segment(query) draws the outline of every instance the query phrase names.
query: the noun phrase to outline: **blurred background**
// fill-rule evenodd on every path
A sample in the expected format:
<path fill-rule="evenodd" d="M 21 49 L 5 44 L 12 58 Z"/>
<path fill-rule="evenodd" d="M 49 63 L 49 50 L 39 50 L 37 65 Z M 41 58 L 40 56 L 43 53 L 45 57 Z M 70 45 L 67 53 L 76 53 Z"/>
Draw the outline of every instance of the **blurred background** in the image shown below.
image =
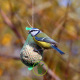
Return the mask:
<path fill-rule="evenodd" d="M 0 0 L 0 80 L 60 80 L 80 80 L 80 40 L 80 0 L 32 0 Z M 32 71 L 28 71 L 27 69 L 28 67 L 23 64 L 19 58 L 20 56 L 20 51 L 24 43 L 27 38 L 28 33 L 25 29 L 26 26 L 30 27 L 28 23 L 29 22 L 32 26 L 32 15 L 34 15 L 34 22 L 33 27 L 38 28 L 44 32 L 59 43 L 58 47 L 63 51 L 65 52 L 65 55 L 61 55 L 54 50 L 53 49 L 44 51 L 43 60 L 51 70 L 59 79 L 53 78 L 52 78 L 50 74 L 47 73 L 45 76 L 38 76 L 34 75 Z M 34 12 L 31 11 L 33 11 L 32 8 L 34 9 Z"/>

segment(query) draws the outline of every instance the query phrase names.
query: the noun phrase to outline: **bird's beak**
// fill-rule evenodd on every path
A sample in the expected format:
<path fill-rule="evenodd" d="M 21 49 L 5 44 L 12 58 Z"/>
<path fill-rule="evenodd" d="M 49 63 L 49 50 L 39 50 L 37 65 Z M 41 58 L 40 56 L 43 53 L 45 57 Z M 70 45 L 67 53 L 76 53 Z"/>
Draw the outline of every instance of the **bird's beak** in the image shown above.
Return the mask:
<path fill-rule="evenodd" d="M 30 31 L 27 33 L 30 34 L 32 32 Z"/>

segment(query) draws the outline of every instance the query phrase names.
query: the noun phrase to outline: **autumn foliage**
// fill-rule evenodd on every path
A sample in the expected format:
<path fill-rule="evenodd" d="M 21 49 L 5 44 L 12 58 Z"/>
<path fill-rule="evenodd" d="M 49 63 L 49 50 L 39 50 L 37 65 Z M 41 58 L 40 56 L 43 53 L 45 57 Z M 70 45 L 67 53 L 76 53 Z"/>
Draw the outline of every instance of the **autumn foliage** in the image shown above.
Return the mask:
<path fill-rule="evenodd" d="M 65 80 L 80 80 L 80 40 L 80 24 L 79 19 L 80 21 L 80 0 L 33 0 L 34 1 L 32 5 L 32 0 L 4 0 L 0 0 L 0 80 L 43 80 L 44 77 L 44 80 L 57 80 L 56 76 L 58 79 Z M 65 52 L 65 55 L 61 55 L 56 52 L 56 51 L 51 49 L 49 50 L 45 50 L 44 54 L 43 55 L 43 60 L 47 65 L 52 72 L 55 73 L 54 78 L 48 73 L 44 76 L 37 76 L 33 74 L 33 72 L 27 70 L 27 66 L 24 65 L 19 59 L 20 55 L 20 51 L 27 37 L 28 33 L 25 28 L 26 26 L 30 27 L 31 24 L 33 27 L 38 28 L 44 32 L 59 43 L 58 46 L 61 50 Z M 32 22 L 32 14 L 34 18 L 33 19 L 33 25 Z M 33 11 L 35 12 L 32 12 Z M 30 25 L 29 24 L 30 22 Z"/>

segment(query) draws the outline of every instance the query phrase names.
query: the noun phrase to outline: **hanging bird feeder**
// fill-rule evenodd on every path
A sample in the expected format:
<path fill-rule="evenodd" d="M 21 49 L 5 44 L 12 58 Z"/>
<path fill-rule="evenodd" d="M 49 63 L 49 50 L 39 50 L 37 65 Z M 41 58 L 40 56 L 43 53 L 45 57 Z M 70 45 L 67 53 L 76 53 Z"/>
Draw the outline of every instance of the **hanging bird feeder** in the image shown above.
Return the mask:
<path fill-rule="evenodd" d="M 41 47 L 38 46 L 34 41 L 31 35 L 29 34 L 26 41 L 25 42 L 25 43 L 22 48 L 20 53 L 20 57 L 22 62 L 29 67 L 28 70 L 32 70 L 34 65 L 35 67 L 39 62 L 40 61 L 42 60 L 43 49 L 42 51 Z M 28 29 L 28 28 L 27 27 L 27 29 Z M 35 50 L 37 51 L 34 51 Z"/>

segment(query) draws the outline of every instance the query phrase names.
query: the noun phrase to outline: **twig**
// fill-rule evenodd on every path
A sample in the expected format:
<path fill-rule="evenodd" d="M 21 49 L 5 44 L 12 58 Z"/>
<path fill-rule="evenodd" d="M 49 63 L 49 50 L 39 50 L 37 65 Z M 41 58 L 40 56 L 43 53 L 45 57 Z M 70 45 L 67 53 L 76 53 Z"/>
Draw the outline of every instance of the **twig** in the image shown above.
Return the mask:
<path fill-rule="evenodd" d="M 28 26 L 29 25 L 32 29 L 33 25 L 31 26 L 28 20 L 27 19 Z"/>
<path fill-rule="evenodd" d="M 32 0 L 32 27 L 34 27 L 34 0 Z"/>
<path fill-rule="evenodd" d="M 0 13 L 3 19 L 8 26 L 14 31 L 17 36 L 21 41 L 24 45 L 25 40 L 24 39 L 17 30 L 15 26 L 9 19 L 3 11 L 4 10 L 0 9 Z"/>

